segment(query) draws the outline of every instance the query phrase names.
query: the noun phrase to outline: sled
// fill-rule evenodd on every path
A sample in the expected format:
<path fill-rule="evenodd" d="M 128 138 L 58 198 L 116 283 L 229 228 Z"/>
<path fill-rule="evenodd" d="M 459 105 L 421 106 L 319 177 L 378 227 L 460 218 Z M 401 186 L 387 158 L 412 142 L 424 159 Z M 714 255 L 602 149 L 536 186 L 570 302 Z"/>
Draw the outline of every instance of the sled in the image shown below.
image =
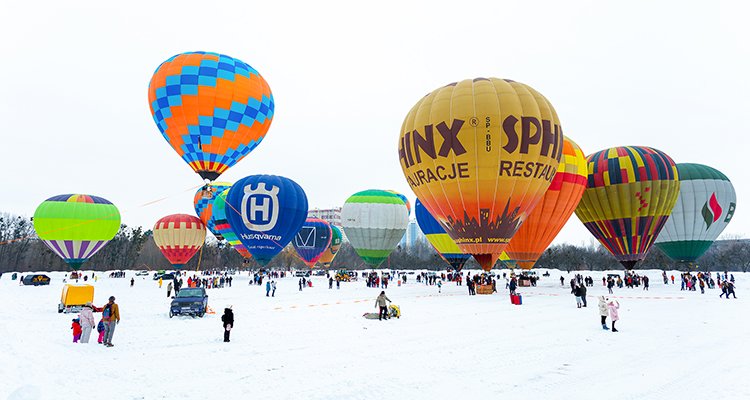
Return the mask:
<path fill-rule="evenodd" d="M 388 318 L 400 318 L 401 314 L 400 307 L 397 305 L 391 304 L 389 308 L 388 309 Z M 379 313 L 375 313 L 369 312 L 371 313 L 365 313 L 364 312 L 363 317 L 367 319 L 375 320 L 379 319 Z"/>

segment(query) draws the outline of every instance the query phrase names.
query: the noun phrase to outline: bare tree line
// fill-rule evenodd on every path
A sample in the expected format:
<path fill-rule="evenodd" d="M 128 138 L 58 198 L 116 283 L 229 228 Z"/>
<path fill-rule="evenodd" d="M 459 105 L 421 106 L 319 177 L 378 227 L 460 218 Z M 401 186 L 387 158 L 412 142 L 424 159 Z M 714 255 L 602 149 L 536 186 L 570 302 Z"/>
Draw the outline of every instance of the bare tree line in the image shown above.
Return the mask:
<path fill-rule="evenodd" d="M 7 213 L 0 213 L 0 272 L 20 271 L 66 271 L 70 268 L 36 236 L 31 221 L 27 218 Z M 154 243 L 151 231 L 122 224 L 115 238 L 83 265 L 84 270 L 173 269 Z M 673 262 L 657 248 L 652 248 L 645 260 L 636 265 L 636 269 L 672 269 L 685 270 L 689 268 L 716 271 L 747 271 L 750 267 L 750 240 L 733 238 L 715 242 L 694 267 Z M 623 268 L 607 250 L 597 243 L 586 246 L 577 246 L 568 244 L 554 245 L 547 249 L 537 263 L 536 267 L 555 268 L 568 271 L 583 270 L 615 270 Z M 252 260 L 246 261 L 231 247 L 215 240 L 208 240 L 201 250 L 183 268 L 187 270 L 228 269 L 259 269 L 259 265 Z M 412 246 L 405 248 L 398 247 L 380 267 L 387 269 L 420 269 L 445 270 L 448 266 L 430 244 L 419 240 Z M 343 243 L 330 269 L 364 269 L 370 267 L 363 263 L 349 243 Z M 297 256 L 290 244 L 265 267 L 286 270 L 308 268 Z M 472 258 L 464 268 L 478 269 L 478 265 Z M 499 263 L 496 268 L 508 267 L 513 265 Z"/>

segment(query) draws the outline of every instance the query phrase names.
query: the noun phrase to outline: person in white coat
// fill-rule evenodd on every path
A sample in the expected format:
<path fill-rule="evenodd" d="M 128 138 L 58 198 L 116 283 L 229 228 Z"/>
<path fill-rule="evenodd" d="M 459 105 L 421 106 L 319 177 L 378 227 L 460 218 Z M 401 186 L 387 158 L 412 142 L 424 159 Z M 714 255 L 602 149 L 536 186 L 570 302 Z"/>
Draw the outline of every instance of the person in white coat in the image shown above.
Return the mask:
<path fill-rule="evenodd" d="M 80 343 L 88 343 L 92 331 L 96 325 L 96 323 L 93 314 L 93 308 L 92 304 L 88 301 L 83 307 L 79 315 L 80 323 L 82 331 Z"/>
<path fill-rule="evenodd" d="M 607 303 L 608 299 L 604 296 L 599 296 L 598 299 L 599 300 L 598 305 L 599 313 L 601 320 L 602 329 L 605 330 L 609 330 L 609 329 L 606 323 L 606 319 L 609 314 Z"/>

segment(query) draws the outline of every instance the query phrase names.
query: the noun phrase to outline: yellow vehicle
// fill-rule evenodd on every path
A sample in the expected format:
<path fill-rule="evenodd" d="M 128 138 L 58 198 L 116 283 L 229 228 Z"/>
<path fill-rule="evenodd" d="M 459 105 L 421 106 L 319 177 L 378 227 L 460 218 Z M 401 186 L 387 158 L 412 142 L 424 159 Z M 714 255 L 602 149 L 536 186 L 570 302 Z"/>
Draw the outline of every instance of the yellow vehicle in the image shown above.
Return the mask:
<path fill-rule="evenodd" d="M 89 302 L 93 302 L 94 296 L 94 288 L 92 285 L 84 284 L 66 284 L 63 288 L 61 296 L 61 301 L 58 307 L 58 312 L 61 313 L 78 312 L 82 309 L 83 305 Z"/>

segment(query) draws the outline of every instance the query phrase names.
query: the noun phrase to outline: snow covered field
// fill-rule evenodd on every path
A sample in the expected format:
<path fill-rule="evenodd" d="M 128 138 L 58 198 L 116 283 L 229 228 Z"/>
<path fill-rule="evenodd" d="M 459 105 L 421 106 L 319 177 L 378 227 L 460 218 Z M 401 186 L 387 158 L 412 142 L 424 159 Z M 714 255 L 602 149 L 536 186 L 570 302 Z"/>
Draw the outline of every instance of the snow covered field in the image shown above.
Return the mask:
<path fill-rule="evenodd" d="M 0 399 L 444 399 L 495 398 L 524 399 L 750 399 L 750 366 L 748 274 L 735 273 L 738 299 L 719 299 L 719 289 L 682 293 L 678 285 L 662 285 L 660 271 L 649 271 L 651 290 L 614 289 L 621 306 L 617 333 L 601 330 L 595 296 L 607 293 L 601 282 L 602 272 L 582 273 L 593 277 L 596 285 L 588 291 L 589 308 L 577 309 L 567 284 L 572 275 L 554 270 L 534 288 L 520 288 L 524 305 L 511 306 L 503 283 L 498 283 L 501 294 L 468 297 L 466 286 L 444 285 L 441 295 L 436 287 L 416 283 L 412 274 L 409 283 L 398 288 L 393 282 L 385 293 L 402 308 L 402 319 L 382 322 L 362 318 L 364 312 L 375 312 L 374 301 L 380 289 L 366 288 L 364 282 L 342 283 L 341 290 L 329 290 L 325 277 L 313 277 L 314 287 L 298 292 L 297 278 L 280 279 L 275 299 L 265 297 L 265 287 L 248 286 L 247 276 L 236 276 L 233 288 L 209 289 L 209 305 L 217 312 L 201 318 L 168 317 L 169 298 L 151 277 L 136 277 L 135 288 L 128 287 L 133 271 L 124 279 L 102 278 L 96 283 L 95 304 L 101 306 L 111 294 L 117 297 L 122 318 L 110 349 L 94 343 L 73 345 L 70 327 L 72 315 L 57 313 L 63 274 L 51 272 L 52 285 L 39 287 L 19 286 L 6 272 L 0 280 Z M 236 321 L 231 343 L 222 343 L 221 311 L 232 304 Z M 560 287 L 559 275 L 566 277 L 566 288 Z"/>

